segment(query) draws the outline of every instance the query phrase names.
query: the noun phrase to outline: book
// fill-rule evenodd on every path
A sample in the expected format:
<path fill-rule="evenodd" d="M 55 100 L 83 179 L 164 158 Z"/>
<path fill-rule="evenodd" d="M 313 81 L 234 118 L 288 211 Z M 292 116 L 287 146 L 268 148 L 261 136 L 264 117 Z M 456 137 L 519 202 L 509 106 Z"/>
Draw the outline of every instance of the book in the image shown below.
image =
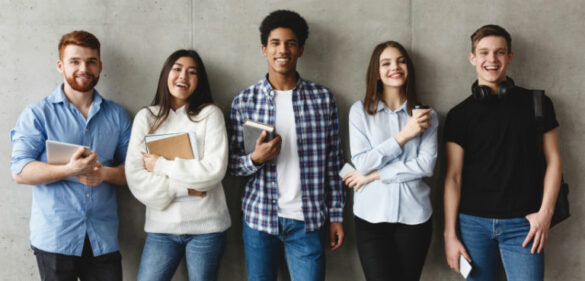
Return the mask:
<path fill-rule="evenodd" d="M 91 151 L 89 147 L 80 145 L 63 142 L 51 140 L 46 140 L 45 144 L 47 153 L 47 163 L 55 165 L 63 165 L 68 163 L 75 152 L 81 147 L 85 147 L 85 151 L 82 157 L 86 157 L 89 153 Z M 80 183 L 79 179 L 75 176 L 74 176 L 63 179 L 65 180 Z"/>
<path fill-rule="evenodd" d="M 175 158 L 188 159 L 198 159 L 199 155 L 197 149 L 196 137 L 194 132 L 184 132 L 182 133 L 156 134 L 145 135 L 145 142 L 147 154 L 148 153 L 156 154 L 163 157 L 168 160 L 174 160 Z"/>
<path fill-rule="evenodd" d="M 262 132 L 265 131 L 267 132 L 267 137 L 263 140 L 266 142 L 271 140 L 274 138 L 275 132 L 274 127 L 261 122 L 257 122 L 250 120 L 246 120 L 243 125 L 244 135 L 244 149 L 246 154 L 252 153 L 255 149 L 256 142 Z"/>

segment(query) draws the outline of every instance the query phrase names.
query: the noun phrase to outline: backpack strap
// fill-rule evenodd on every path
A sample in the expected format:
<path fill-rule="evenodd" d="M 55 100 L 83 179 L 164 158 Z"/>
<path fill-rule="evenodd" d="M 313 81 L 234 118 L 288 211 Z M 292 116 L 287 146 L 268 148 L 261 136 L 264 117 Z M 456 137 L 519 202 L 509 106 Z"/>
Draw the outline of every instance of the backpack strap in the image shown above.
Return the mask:
<path fill-rule="evenodd" d="M 544 90 L 532 90 L 533 97 L 534 111 L 536 124 L 537 134 L 537 147 L 539 151 L 543 151 L 542 137 L 544 133 L 544 118 L 543 114 L 542 103 L 544 92 Z"/>

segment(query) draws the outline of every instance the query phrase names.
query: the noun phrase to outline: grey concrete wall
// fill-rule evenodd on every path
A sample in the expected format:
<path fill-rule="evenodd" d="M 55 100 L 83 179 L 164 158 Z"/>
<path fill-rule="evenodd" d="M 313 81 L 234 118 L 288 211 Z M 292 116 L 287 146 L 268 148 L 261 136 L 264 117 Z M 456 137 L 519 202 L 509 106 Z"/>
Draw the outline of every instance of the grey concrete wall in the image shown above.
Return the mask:
<path fill-rule="evenodd" d="M 554 102 L 560 125 L 560 145 L 563 158 L 565 177 L 571 185 L 572 218 L 552 230 L 546 250 L 546 280 L 583 280 L 585 276 L 585 226 L 581 221 L 585 211 L 581 202 L 585 195 L 583 178 L 585 147 L 585 124 L 580 111 L 585 109 L 585 100 L 581 94 L 585 86 L 585 62 L 582 49 L 585 44 L 585 2 L 578 0 L 555 2 L 545 1 L 409 0 L 377 0 L 371 1 L 331 0 L 317 1 L 187 0 L 165 1 L 152 0 L 102 1 L 80 1 L 0 0 L 0 131 L 5 135 L 0 140 L 0 176 L 5 179 L 0 188 L 3 198 L 0 205 L 0 280 L 39 280 L 36 265 L 28 241 L 31 187 L 16 185 L 11 179 L 9 169 L 10 144 L 8 134 L 25 106 L 49 94 L 63 79 L 56 69 L 58 54 L 56 47 L 61 35 L 75 29 L 85 29 L 97 35 L 102 43 L 103 73 L 97 88 L 107 97 L 121 103 L 132 115 L 152 100 L 162 62 L 171 52 L 179 48 L 195 48 L 201 53 L 209 72 L 214 96 L 227 114 L 233 95 L 258 80 L 266 73 L 266 61 L 260 51 L 258 26 L 263 17 L 276 8 L 295 9 L 309 21 L 310 36 L 299 64 L 300 75 L 332 88 L 338 101 L 345 154 L 349 160 L 347 125 L 348 106 L 363 96 L 365 71 L 371 50 L 376 43 L 390 39 L 402 42 L 409 50 L 415 61 L 420 99 L 438 110 L 442 122 L 448 110 L 468 95 L 475 73 L 467 58 L 470 50 L 469 35 L 482 24 L 495 23 L 506 27 L 513 37 L 514 60 L 509 73 L 520 86 L 545 89 Z M 144 239 L 144 207 L 124 188 L 119 188 L 120 238 L 125 280 L 135 280 Z M 227 176 L 224 182 L 228 203 L 234 224 L 228 232 L 228 242 L 221 270 L 220 280 L 245 280 L 244 254 L 241 239 L 240 198 L 243 180 Z M 427 180 L 433 189 L 434 219 L 433 240 L 423 274 L 422 280 L 462 280 L 449 270 L 444 259 L 442 233 L 442 183 L 445 167 L 442 148 L 435 175 Z M 363 280 L 355 245 L 351 209 L 352 196 L 349 192 L 345 213 L 346 243 L 341 249 L 327 256 L 327 280 Z M 186 270 L 182 265 L 173 280 L 186 280 Z"/>

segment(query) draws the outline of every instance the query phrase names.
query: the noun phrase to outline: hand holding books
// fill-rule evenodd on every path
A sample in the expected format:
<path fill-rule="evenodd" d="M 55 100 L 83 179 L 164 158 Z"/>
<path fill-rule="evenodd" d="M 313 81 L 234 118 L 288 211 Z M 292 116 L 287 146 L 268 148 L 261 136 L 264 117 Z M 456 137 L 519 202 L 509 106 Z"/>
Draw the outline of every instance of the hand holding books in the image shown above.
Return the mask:
<path fill-rule="evenodd" d="M 145 169 L 149 171 L 149 172 L 153 172 L 156 162 L 160 156 L 156 154 L 151 154 L 142 152 L 143 157 L 143 161 Z"/>
<path fill-rule="evenodd" d="M 197 140 L 194 132 L 185 132 L 181 133 L 157 134 L 144 136 L 147 153 L 143 152 L 143 161 L 145 169 L 153 173 L 157 160 L 161 157 L 173 161 L 177 159 L 199 159 L 199 154 L 197 148 Z M 188 196 L 194 196 L 205 197 L 207 192 L 202 192 L 188 188 Z"/>
<path fill-rule="evenodd" d="M 265 142 L 265 139 L 267 135 L 267 131 L 263 131 L 260 135 L 256 141 L 254 150 L 250 156 L 254 163 L 259 164 L 269 161 L 275 158 L 279 155 L 281 147 L 282 140 L 280 135 L 275 134 L 272 140 Z"/>
<path fill-rule="evenodd" d="M 255 164 L 260 164 L 273 159 L 277 157 L 280 152 L 281 144 L 282 141 L 280 136 L 276 134 L 274 126 L 269 125 L 264 123 L 251 120 L 246 120 L 243 125 L 244 143 L 244 152 L 247 154 L 251 154 L 250 157 Z"/>

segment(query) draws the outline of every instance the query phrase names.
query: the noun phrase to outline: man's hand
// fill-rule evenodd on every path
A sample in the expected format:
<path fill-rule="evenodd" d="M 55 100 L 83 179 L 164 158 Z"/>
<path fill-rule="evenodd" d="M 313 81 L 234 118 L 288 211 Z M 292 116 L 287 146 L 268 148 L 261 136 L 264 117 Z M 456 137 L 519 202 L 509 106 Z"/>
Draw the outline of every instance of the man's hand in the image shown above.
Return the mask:
<path fill-rule="evenodd" d="M 93 170 L 96 166 L 97 161 L 98 157 L 96 153 L 90 150 L 88 150 L 84 147 L 80 147 L 71 157 L 69 161 L 66 165 L 68 169 L 72 171 L 74 176 L 76 176 L 93 172 Z"/>
<path fill-rule="evenodd" d="M 463 255 L 465 259 L 471 263 L 471 259 L 469 255 L 466 251 L 463 245 L 457 237 L 445 237 L 445 253 L 446 257 L 449 267 L 455 271 L 455 272 L 460 273 L 459 263 L 459 259 L 460 255 Z"/>
<path fill-rule="evenodd" d="M 149 172 L 153 172 L 155 167 L 156 162 L 160 156 L 155 154 L 150 154 L 142 152 L 143 158 L 143 162 L 145 167 Z"/>
<path fill-rule="evenodd" d="M 281 147 L 282 140 L 280 136 L 276 134 L 274 138 L 270 141 L 267 142 L 263 142 L 267 135 L 266 131 L 263 131 L 260 135 L 256 142 L 254 151 L 250 156 L 253 162 L 257 164 L 260 164 L 273 159 L 279 155 Z"/>
<path fill-rule="evenodd" d="M 342 246 L 344 237 L 344 232 L 342 223 L 338 222 L 333 222 L 331 223 L 330 224 L 330 249 L 331 251 L 335 251 L 337 249 Z"/>
<path fill-rule="evenodd" d="M 530 224 L 530 230 L 527 236 L 522 245 L 522 247 L 526 247 L 532 239 L 534 239 L 533 244 L 531 250 L 531 255 L 536 253 L 540 254 L 545 245 L 547 241 L 552 217 L 552 213 L 548 213 L 543 211 L 538 212 L 529 214 L 526 217 Z"/>
<path fill-rule="evenodd" d="M 104 170 L 102 164 L 98 161 L 96 165 L 92 171 L 88 173 L 82 174 L 77 176 L 81 183 L 88 186 L 92 186 L 94 187 L 100 185 L 104 180 Z"/>

